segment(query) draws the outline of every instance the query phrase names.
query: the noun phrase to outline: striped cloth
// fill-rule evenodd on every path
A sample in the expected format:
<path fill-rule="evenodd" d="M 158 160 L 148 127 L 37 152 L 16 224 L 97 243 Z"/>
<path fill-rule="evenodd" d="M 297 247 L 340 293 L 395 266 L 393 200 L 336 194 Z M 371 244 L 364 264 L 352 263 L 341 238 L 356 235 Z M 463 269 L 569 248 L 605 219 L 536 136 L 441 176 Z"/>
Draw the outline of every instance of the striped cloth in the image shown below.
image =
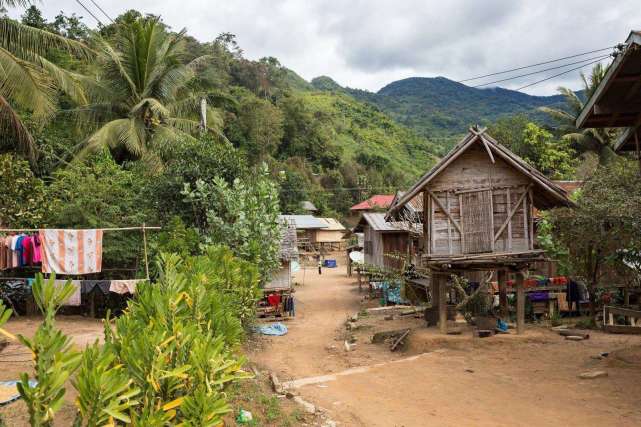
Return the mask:
<path fill-rule="evenodd" d="M 75 230 L 51 229 L 44 229 L 39 232 L 41 241 L 42 263 L 42 272 L 47 273 L 54 272 L 58 274 L 87 274 L 100 272 L 102 265 L 102 247 L 103 231 L 99 229 Z"/>

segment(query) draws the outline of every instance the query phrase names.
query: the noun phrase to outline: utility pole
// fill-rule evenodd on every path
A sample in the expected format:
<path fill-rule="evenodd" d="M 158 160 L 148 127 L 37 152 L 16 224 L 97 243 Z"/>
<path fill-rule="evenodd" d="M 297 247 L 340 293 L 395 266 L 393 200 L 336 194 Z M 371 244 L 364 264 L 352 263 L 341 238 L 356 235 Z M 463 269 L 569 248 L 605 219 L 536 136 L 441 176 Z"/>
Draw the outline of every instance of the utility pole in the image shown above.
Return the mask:
<path fill-rule="evenodd" d="M 207 116 L 207 101 L 203 96 L 200 101 L 200 124 L 199 126 L 202 132 L 204 133 L 207 127 L 206 114 Z"/>

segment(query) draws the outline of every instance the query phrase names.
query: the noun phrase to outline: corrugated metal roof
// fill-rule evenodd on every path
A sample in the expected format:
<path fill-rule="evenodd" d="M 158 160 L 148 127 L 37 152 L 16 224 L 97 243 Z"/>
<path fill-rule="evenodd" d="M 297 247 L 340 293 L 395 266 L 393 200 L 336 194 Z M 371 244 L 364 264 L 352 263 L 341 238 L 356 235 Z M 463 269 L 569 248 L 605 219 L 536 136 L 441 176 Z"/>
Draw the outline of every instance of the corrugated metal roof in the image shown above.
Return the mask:
<path fill-rule="evenodd" d="M 281 218 L 295 225 L 296 229 L 325 229 L 329 226 L 319 218 L 317 218 L 311 215 L 280 215 L 280 219 Z"/>
<path fill-rule="evenodd" d="M 404 232 L 422 233 L 422 228 L 421 224 L 413 224 L 411 225 L 406 222 L 390 222 L 385 220 L 385 213 L 365 212 L 355 229 L 358 229 L 364 221 L 375 231 L 382 232 Z"/>
<path fill-rule="evenodd" d="M 328 231 L 343 231 L 347 229 L 337 220 L 333 218 L 319 218 L 319 219 L 327 224 L 327 228 L 322 229 Z"/>
<path fill-rule="evenodd" d="M 394 195 L 374 195 L 368 199 L 355 205 L 350 208 L 350 210 L 366 210 L 383 209 L 387 209 L 391 204 L 394 199 Z"/>
<path fill-rule="evenodd" d="M 303 210 L 311 211 L 314 212 L 318 210 L 314 204 L 310 201 L 302 201 L 300 205 Z"/>

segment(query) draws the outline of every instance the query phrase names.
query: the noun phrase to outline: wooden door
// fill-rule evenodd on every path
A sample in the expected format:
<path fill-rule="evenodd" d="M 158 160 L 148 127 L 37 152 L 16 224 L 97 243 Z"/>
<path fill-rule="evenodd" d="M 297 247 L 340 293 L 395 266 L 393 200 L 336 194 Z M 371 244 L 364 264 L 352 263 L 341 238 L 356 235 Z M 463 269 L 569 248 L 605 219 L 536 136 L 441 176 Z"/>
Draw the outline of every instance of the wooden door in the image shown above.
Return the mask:
<path fill-rule="evenodd" d="M 492 251 L 493 234 L 492 225 L 492 214 L 491 191 L 479 191 L 477 192 L 464 193 L 462 196 L 462 225 L 464 246 L 463 252 L 468 254 L 490 252 Z"/>

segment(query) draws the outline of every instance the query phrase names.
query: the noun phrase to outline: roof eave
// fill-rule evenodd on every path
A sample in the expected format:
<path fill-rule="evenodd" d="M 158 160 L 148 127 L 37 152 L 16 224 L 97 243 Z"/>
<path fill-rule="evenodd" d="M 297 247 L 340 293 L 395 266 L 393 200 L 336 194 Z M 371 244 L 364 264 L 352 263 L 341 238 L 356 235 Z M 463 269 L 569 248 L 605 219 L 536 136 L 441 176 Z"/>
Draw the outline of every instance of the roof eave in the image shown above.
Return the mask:
<path fill-rule="evenodd" d="M 589 115 L 593 110 L 594 106 L 612 82 L 611 81 L 618 72 L 618 69 L 626 56 L 628 51 L 627 47 L 619 56 L 617 56 L 606 72 L 606 74 L 595 91 L 585 105 L 576 120 L 575 125 L 578 129 L 583 129 Z M 641 34 L 632 31 L 629 35 L 625 42 L 627 45 L 634 44 L 641 45 Z"/>

